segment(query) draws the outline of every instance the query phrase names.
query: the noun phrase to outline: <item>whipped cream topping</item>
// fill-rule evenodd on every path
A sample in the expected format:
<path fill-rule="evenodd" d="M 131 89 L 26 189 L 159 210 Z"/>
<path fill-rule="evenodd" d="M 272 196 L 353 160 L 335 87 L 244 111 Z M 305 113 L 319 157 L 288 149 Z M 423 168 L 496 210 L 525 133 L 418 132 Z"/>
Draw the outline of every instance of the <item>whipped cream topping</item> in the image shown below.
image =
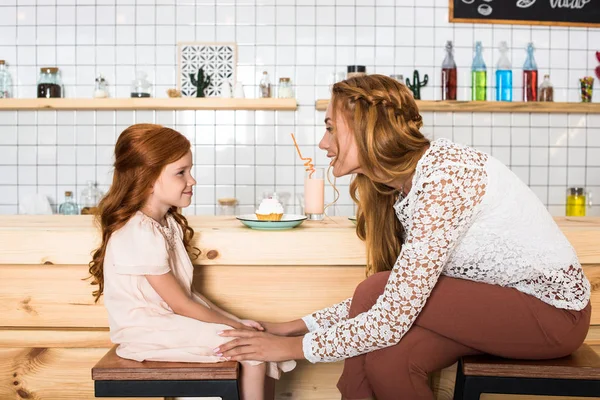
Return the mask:
<path fill-rule="evenodd" d="M 256 213 L 257 214 L 265 215 L 270 214 L 283 214 L 284 212 L 283 206 L 281 204 L 277 199 L 270 198 L 262 200 Z"/>

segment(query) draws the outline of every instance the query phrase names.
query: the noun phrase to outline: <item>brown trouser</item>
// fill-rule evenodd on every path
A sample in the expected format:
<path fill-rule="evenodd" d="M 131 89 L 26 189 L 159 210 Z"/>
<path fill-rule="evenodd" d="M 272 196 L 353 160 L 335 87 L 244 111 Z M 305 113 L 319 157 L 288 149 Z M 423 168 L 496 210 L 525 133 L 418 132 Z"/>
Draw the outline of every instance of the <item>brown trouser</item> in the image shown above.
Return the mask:
<path fill-rule="evenodd" d="M 523 359 L 547 359 L 569 355 L 583 343 L 589 327 L 591 308 L 589 304 L 581 312 L 556 308 L 515 289 L 441 276 L 425 306 L 410 329 L 397 345 L 375 351 L 345 360 L 343 373 L 338 383 L 339 389 L 345 399 L 362 399 L 374 396 L 379 400 L 411 399 L 435 399 L 428 385 L 428 373 L 453 365 L 461 356 L 481 353 L 487 353 L 503 357 Z M 352 302 L 349 316 L 353 317 L 370 309 L 383 292 L 390 272 L 381 272 L 368 278 L 357 287 Z"/>

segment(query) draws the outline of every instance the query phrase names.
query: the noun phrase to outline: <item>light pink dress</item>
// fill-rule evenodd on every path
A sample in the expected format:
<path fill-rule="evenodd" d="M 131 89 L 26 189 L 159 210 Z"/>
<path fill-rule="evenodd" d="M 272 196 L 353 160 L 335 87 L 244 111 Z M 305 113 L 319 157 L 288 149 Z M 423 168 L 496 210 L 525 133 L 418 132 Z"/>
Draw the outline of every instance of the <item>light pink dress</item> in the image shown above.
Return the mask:
<path fill-rule="evenodd" d="M 217 357 L 212 350 L 231 339 L 219 336 L 218 332 L 232 328 L 225 325 L 204 322 L 176 314 L 171 309 L 168 305 L 153 289 L 144 275 L 160 275 L 171 271 L 179 282 L 185 293 L 199 303 L 209 307 L 201 298 L 192 292 L 193 266 L 184 246 L 182 230 L 170 214 L 167 218 L 168 227 L 164 227 L 154 220 L 141 212 L 137 212 L 124 226 L 112 234 L 107 246 L 104 263 L 104 302 L 109 315 L 110 336 L 113 343 L 118 344 L 117 353 L 121 357 L 138 361 L 217 362 L 225 361 L 224 357 Z M 295 360 L 276 363 L 268 362 L 267 375 L 278 379 L 282 372 L 290 371 L 296 366 Z M 259 361 L 243 361 L 251 365 L 259 364 Z"/>

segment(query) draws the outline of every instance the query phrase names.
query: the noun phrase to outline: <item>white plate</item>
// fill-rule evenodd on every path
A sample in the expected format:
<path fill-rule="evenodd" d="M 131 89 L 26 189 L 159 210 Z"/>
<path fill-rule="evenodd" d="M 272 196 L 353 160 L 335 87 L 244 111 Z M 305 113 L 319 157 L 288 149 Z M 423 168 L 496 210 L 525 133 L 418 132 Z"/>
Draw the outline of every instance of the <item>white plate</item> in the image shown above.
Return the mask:
<path fill-rule="evenodd" d="M 303 215 L 289 214 L 284 214 L 280 221 L 273 221 L 259 220 L 255 214 L 248 214 L 235 217 L 239 220 L 245 225 L 253 229 L 260 230 L 282 230 L 294 228 L 299 225 L 307 219 L 307 217 Z"/>

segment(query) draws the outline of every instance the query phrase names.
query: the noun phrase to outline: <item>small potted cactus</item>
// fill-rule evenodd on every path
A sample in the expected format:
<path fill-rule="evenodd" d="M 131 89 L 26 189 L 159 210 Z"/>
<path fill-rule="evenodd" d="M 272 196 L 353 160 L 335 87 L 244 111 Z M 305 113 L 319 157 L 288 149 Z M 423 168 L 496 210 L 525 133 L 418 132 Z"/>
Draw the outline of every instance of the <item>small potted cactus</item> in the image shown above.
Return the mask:
<path fill-rule="evenodd" d="M 197 77 L 193 74 L 189 74 L 190 79 L 192 84 L 196 87 L 197 91 L 195 96 L 200 98 L 205 97 L 205 90 L 210 86 L 211 82 L 211 75 L 205 74 L 204 70 L 201 66 L 197 72 Z"/>
<path fill-rule="evenodd" d="M 410 79 L 411 78 L 406 78 L 406 85 L 410 88 L 413 93 L 414 97 L 414 99 L 419 100 L 421 99 L 421 94 L 420 90 L 422 86 L 423 87 L 427 85 L 428 81 L 428 75 L 426 74 L 425 73 L 423 81 L 420 80 L 420 76 L 418 70 L 414 70 L 413 79 L 413 83 L 411 86 Z"/>

